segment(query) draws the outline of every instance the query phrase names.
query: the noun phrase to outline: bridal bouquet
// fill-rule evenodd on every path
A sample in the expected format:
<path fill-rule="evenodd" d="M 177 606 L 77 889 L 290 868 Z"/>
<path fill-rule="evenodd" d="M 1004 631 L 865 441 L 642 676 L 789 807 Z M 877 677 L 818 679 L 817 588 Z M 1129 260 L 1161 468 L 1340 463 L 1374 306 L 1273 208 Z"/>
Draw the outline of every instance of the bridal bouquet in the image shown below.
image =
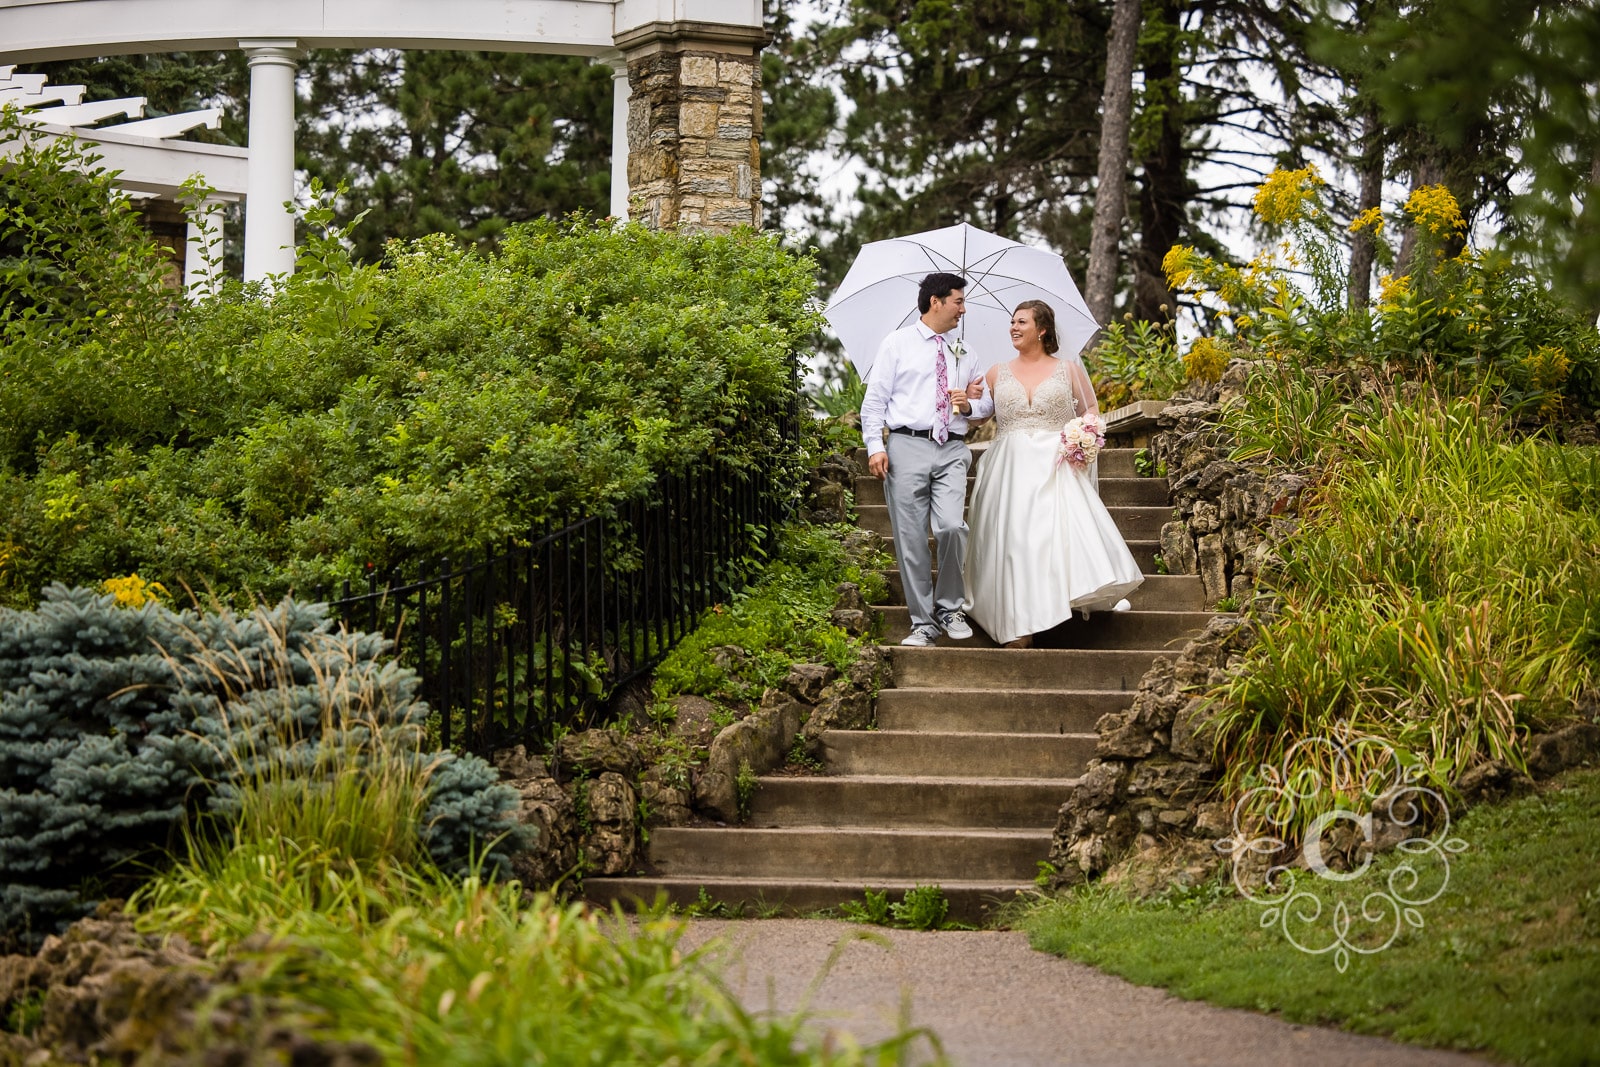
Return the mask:
<path fill-rule="evenodd" d="M 1079 467 L 1086 467 L 1093 462 L 1105 444 L 1105 424 L 1098 414 L 1089 414 L 1069 420 L 1062 429 L 1056 457 L 1057 466 L 1064 461 Z"/>

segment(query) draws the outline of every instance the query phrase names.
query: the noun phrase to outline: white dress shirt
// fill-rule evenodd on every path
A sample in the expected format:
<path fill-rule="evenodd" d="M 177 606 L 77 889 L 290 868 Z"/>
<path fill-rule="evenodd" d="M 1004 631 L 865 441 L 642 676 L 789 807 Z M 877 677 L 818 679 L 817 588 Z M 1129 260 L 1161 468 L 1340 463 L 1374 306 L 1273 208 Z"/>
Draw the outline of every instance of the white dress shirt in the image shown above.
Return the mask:
<path fill-rule="evenodd" d="M 868 374 L 860 415 L 863 437 L 869 456 L 885 451 L 882 432 L 886 426 L 931 431 L 937 414 L 936 353 L 935 332 L 920 319 L 887 335 Z M 978 375 L 980 366 L 976 356 L 969 352 L 958 358 L 950 352 L 950 340 L 945 339 L 948 388 L 961 388 Z M 982 419 L 993 412 L 993 400 L 988 394 L 972 402 L 971 419 Z M 952 405 L 949 430 L 952 435 L 967 433 L 969 419 Z"/>

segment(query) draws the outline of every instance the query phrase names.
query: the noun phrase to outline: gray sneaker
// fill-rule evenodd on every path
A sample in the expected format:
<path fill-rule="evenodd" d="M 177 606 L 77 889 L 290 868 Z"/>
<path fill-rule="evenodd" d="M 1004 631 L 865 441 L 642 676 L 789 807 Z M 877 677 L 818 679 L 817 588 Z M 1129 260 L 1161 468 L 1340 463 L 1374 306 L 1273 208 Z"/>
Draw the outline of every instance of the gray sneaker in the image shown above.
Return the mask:
<path fill-rule="evenodd" d="M 955 609 L 946 613 L 939 618 L 939 624 L 947 635 L 954 640 L 965 640 L 971 638 L 974 633 L 963 612 Z"/>
<path fill-rule="evenodd" d="M 899 643 L 903 646 L 926 647 L 935 645 L 939 632 L 938 628 L 929 624 L 924 624 L 913 628 L 910 633 Z"/>

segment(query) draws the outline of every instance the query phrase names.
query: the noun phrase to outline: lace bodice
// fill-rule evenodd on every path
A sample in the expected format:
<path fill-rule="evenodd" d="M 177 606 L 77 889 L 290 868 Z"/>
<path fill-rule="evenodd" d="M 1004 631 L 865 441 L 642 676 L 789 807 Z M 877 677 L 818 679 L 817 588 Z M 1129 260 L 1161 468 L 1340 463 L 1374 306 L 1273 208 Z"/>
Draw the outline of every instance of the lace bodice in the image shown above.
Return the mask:
<path fill-rule="evenodd" d="M 1066 361 L 1058 359 L 1056 368 L 1035 388 L 1031 405 L 1025 387 L 1012 372 L 1009 364 L 1001 364 L 995 382 L 995 409 L 997 437 L 1016 430 L 1033 431 L 1042 430 L 1057 431 L 1076 415 L 1078 406 L 1072 392 Z"/>

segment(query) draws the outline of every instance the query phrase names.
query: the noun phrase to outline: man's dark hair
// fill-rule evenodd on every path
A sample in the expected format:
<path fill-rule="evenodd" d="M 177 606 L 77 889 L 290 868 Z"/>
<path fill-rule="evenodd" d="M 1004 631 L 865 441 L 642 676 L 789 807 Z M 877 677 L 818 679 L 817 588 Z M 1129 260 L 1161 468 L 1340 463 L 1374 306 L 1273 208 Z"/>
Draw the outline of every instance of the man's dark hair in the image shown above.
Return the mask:
<path fill-rule="evenodd" d="M 918 313 L 925 314 L 930 310 L 932 298 L 937 297 L 941 299 L 947 298 L 953 291 L 967 289 L 968 281 L 964 277 L 955 274 L 940 272 L 927 275 L 920 283 L 918 301 Z"/>

